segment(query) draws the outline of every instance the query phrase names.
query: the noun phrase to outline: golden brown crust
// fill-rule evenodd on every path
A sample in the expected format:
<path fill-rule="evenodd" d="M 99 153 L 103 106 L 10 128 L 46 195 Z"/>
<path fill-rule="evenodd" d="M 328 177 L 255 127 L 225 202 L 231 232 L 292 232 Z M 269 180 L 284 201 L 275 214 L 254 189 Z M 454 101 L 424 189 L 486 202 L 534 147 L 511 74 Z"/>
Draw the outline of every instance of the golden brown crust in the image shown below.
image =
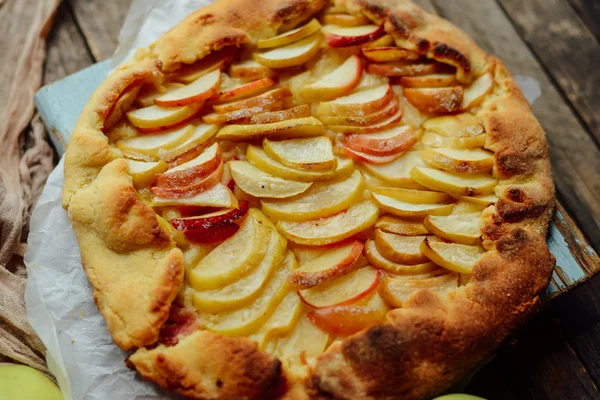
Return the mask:
<path fill-rule="evenodd" d="M 485 210 L 483 218 L 483 239 L 488 251 L 478 263 L 468 284 L 442 297 L 428 290 L 417 291 L 405 302 L 404 307 L 390 312 L 384 325 L 373 327 L 335 344 L 320 356 L 304 386 L 292 377 L 282 377 L 279 362 L 246 339 L 230 339 L 208 332 L 196 332 L 170 347 L 142 348 L 154 344 L 182 280 L 183 257 L 134 190 L 119 151 L 110 146 L 102 130 L 119 96 L 137 82 L 161 81 L 163 73 L 193 62 L 225 46 L 237 46 L 275 35 L 280 30 L 295 26 L 325 6 L 326 0 L 267 0 L 253 3 L 245 0 L 221 0 L 216 4 L 198 10 L 106 80 L 89 102 L 74 132 L 66 155 L 63 203 L 68 210 L 82 250 L 82 261 L 94 290 L 94 297 L 116 343 L 124 349 L 139 348 L 129 359 L 129 365 L 137 369 L 144 377 L 192 398 L 207 399 L 268 398 L 281 390 L 285 399 L 423 399 L 442 391 L 483 360 L 539 305 L 539 295 L 547 285 L 554 263 L 544 241 L 553 206 L 554 191 L 544 133 L 510 74 L 498 60 L 485 55 L 473 41 L 449 22 L 429 14 L 405 0 L 335 0 L 336 5 L 353 14 L 364 14 L 392 34 L 397 45 L 456 67 L 459 81 L 467 85 L 486 71 L 493 71 L 495 88 L 475 113 L 487 130 L 486 148 L 495 152 L 498 202 Z M 124 274 L 144 276 L 143 293 L 127 283 Z"/>
<path fill-rule="evenodd" d="M 259 350 L 256 343 L 244 338 L 226 338 L 220 335 L 206 331 L 198 331 L 181 340 L 178 345 L 169 347 L 162 345 L 150 350 L 142 348 L 137 350 L 128 360 L 128 364 L 137 370 L 144 377 L 158 383 L 162 386 L 194 399 L 228 400 L 265 399 L 279 384 L 281 377 L 281 363 L 274 357 Z"/>

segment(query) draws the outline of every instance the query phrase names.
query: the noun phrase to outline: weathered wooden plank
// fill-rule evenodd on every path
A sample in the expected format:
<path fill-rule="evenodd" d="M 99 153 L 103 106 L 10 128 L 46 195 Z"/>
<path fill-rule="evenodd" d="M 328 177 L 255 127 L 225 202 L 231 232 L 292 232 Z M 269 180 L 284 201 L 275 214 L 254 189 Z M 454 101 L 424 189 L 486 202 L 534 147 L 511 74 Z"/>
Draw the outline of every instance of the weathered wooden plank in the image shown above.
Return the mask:
<path fill-rule="evenodd" d="M 544 65 L 547 71 L 557 83 L 597 140 L 600 143 L 600 87 L 600 45 L 569 4 L 564 0 L 499 0 L 504 9 L 515 24 L 521 36 Z"/>
<path fill-rule="evenodd" d="M 543 68 L 527 48 L 499 5 L 493 0 L 455 0 L 451 2 L 435 0 L 434 5 L 443 15 L 460 27 L 487 51 L 500 57 L 515 76 L 525 76 L 534 78 L 540 85 L 542 96 L 536 100 L 532 106 L 534 112 L 546 130 L 549 143 L 555 183 L 560 194 L 559 198 L 570 214 L 575 219 L 595 248 L 600 248 L 600 161 L 600 151 L 597 146 L 544 72 Z"/>
<path fill-rule="evenodd" d="M 69 0 L 68 3 L 72 8 L 77 23 L 86 40 L 90 50 L 96 61 L 101 61 L 111 57 L 118 43 L 118 36 L 122 25 L 132 0 L 105 0 L 101 1 L 93 0 Z"/>
<path fill-rule="evenodd" d="M 576 399 L 595 399 L 600 398 L 600 393 L 597 389 L 586 368 L 581 362 L 562 333 L 558 322 L 552 319 L 550 313 L 546 311 L 538 315 L 522 329 L 515 344 L 505 346 L 498 354 L 493 363 L 497 365 L 515 396 L 518 400 L 553 400 Z"/>
<path fill-rule="evenodd" d="M 581 17 L 588 27 L 598 40 L 600 40 L 600 3 L 596 0 L 569 0 L 569 1 L 580 17 Z"/>
<path fill-rule="evenodd" d="M 54 26 L 49 38 L 47 45 L 48 49 L 44 71 L 44 86 L 66 76 L 76 72 L 94 63 L 94 60 L 88 51 L 84 39 L 79 31 L 69 10 L 63 2 L 59 8 Z"/>

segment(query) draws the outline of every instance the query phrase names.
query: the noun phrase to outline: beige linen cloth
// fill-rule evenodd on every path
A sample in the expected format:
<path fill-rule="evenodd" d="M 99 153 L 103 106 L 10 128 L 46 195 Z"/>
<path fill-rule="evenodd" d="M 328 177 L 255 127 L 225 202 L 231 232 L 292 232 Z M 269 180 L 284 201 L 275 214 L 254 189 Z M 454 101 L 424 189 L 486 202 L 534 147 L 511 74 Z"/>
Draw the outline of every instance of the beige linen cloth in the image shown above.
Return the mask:
<path fill-rule="evenodd" d="M 22 257 L 25 251 L 29 216 L 47 178 L 53 167 L 53 153 L 45 138 L 44 127 L 38 116 L 34 116 L 33 95 L 41 85 L 46 41 L 59 0 L 0 0 L 0 362 L 25 364 L 48 374 L 44 356 L 44 346 L 30 326 L 26 317 L 24 295 L 27 275 Z"/>

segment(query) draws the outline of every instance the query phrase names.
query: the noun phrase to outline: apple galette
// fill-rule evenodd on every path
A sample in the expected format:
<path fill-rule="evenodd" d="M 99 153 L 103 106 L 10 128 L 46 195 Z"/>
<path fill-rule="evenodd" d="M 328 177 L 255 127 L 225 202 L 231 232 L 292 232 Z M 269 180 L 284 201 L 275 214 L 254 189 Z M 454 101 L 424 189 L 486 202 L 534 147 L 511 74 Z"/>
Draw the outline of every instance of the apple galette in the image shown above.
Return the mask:
<path fill-rule="evenodd" d="M 197 11 L 106 79 L 90 100 L 73 133 L 65 161 L 64 201 L 80 245 L 83 266 L 94 291 L 94 299 L 117 346 L 131 353 L 126 363 L 150 381 L 194 399 L 425 399 L 442 392 L 483 361 L 537 306 L 555 263 L 544 240 L 552 210 L 554 194 L 544 133 L 514 81 L 500 61 L 487 55 L 453 25 L 403 0 L 223 0 Z"/>

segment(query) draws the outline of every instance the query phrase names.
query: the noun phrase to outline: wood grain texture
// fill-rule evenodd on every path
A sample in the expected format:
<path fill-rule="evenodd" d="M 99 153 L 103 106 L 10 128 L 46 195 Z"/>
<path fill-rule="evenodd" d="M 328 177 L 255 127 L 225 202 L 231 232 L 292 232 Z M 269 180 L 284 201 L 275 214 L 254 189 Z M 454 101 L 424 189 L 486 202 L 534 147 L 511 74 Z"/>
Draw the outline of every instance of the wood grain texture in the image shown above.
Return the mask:
<path fill-rule="evenodd" d="M 44 70 L 44 86 L 78 71 L 94 63 L 94 59 L 87 49 L 85 41 L 76 25 L 72 15 L 64 2 L 59 8 L 54 26 L 49 37 L 46 62 Z"/>
<path fill-rule="evenodd" d="M 91 52 L 96 61 L 102 61 L 111 57 L 118 43 L 118 38 L 120 30 L 132 0 L 68 0 L 68 3 L 72 9 L 75 17 L 75 20 L 84 36 Z"/>
<path fill-rule="evenodd" d="M 575 10 L 598 40 L 600 40 L 600 2 L 597 0 L 569 0 L 569 1 Z"/>
<path fill-rule="evenodd" d="M 600 248 L 600 161 L 600 151 L 593 140 L 545 73 L 543 68 L 529 50 L 499 5 L 493 0 L 456 0 L 450 1 L 436 0 L 432 2 L 442 15 L 460 27 L 488 52 L 501 58 L 514 75 L 534 78 L 540 85 L 542 95 L 531 107 L 546 131 L 550 149 L 554 180 L 564 205 L 577 222 L 596 249 Z"/>
<path fill-rule="evenodd" d="M 582 118 L 598 142 L 600 142 L 600 89 L 600 45 L 570 5 L 564 0 L 499 0 L 501 4 L 518 29 L 519 33 L 542 62 L 550 75 L 558 84 L 565 95 Z"/>

